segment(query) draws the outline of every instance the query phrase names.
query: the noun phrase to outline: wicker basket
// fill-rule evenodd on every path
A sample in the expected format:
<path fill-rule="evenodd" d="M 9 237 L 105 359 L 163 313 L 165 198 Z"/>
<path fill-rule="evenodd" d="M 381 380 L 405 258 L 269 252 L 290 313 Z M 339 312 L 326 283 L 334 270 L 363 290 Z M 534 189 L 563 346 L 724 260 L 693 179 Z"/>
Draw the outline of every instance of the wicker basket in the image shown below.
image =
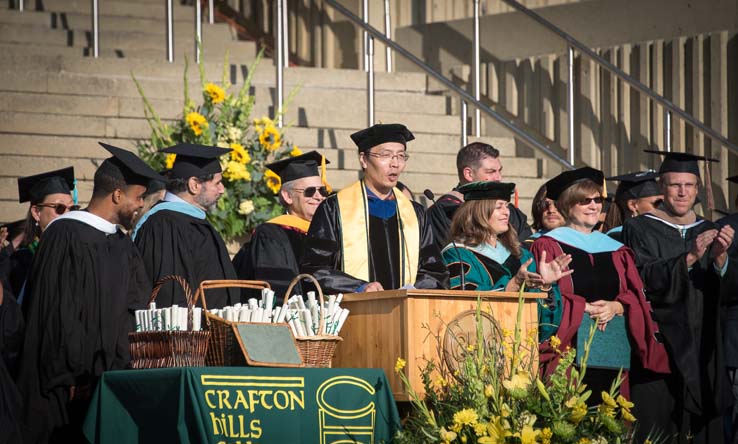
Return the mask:
<path fill-rule="evenodd" d="M 314 336 L 296 337 L 297 344 L 305 367 L 324 367 L 329 368 L 338 343 L 342 341 L 342 338 L 338 336 L 325 334 L 325 318 L 321 315 L 320 327 L 318 334 Z M 285 294 L 284 303 L 286 305 L 293 288 L 298 283 L 304 278 L 311 280 L 314 284 L 318 292 L 321 308 L 324 304 L 324 298 L 322 290 L 318 282 L 312 275 L 306 274 L 300 274 L 293 279 Z"/>
<path fill-rule="evenodd" d="M 188 331 L 160 331 L 132 332 L 128 334 L 131 359 L 130 367 L 136 369 L 166 368 L 171 367 L 189 366 L 193 367 L 204 366 L 210 335 L 210 331 L 192 331 L 193 311 L 193 298 L 189 285 L 181 276 L 167 276 L 156 282 L 148 304 L 154 302 L 163 284 L 169 281 L 174 281 L 180 284 L 185 292 L 188 308 Z"/>
<path fill-rule="evenodd" d="M 205 297 L 205 290 L 219 288 L 235 287 L 257 289 L 261 290 L 270 287 L 269 283 L 262 281 L 236 280 L 208 280 L 201 283 L 196 295 L 196 301 L 201 299 L 206 327 L 210 332 L 210 343 L 205 360 L 206 366 L 245 366 L 246 362 L 234 333 L 232 326 L 238 323 L 229 321 L 208 312 Z"/>

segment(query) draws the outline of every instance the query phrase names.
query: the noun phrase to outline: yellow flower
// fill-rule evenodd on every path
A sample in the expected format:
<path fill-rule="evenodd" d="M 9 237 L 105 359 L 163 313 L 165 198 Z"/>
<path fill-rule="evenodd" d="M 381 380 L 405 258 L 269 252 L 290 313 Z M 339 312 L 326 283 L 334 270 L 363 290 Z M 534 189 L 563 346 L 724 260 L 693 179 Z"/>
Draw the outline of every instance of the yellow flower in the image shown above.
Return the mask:
<path fill-rule="evenodd" d="M 446 380 L 443 376 L 439 375 L 438 374 L 435 380 L 434 379 L 434 384 L 437 388 L 441 388 L 446 386 L 448 384 Z"/>
<path fill-rule="evenodd" d="M 587 407 L 584 402 L 580 402 L 573 408 L 569 416 L 569 420 L 574 423 L 577 424 L 586 416 L 587 412 Z"/>
<path fill-rule="evenodd" d="M 532 427 L 533 425 L 525 424 L 522 429 L 520 436 L 520 440 L 522 444 L 536 444 L 539 434 L 540 436 L 541 431 Z"/>
<path fill-rule="evenodd" d="M 251 161 L 251 158 L 248 152 L 240 143 L 234 143 L 229 145 L 232 150 L 230 154 L 230 158 L 234 161 L 241 163 L 245 165 Z"/>
<path fill-rule="evenodd" d="M 453 441 L 457 438 L 457 434 L 455 432 L 446 430 L 444 427 L 441 427 L 440 432 L 440 438 L 443 443 L 449 443 Z"/>
<path fill-rule="evenodd" d="M 289 154 L 292 157 L 296 157 L 301 155 L 304 153 L 298 148 L 295 144 Z"/>
<path fill-rule="evenodd" d="M 254 211 L 255 207 L 253 201 L 249 200 L 245 200 L 240 203 L 238 211 L 239 214 L 246 215 L 250 214 Z"/>
<path fill-rule="evenodd" d="M 196 112 L 189 112 L 186 117 L 186 121 L 192 130 L 195 135 L 198 136 L 202 134 L 204 128 L 208 128 L 209 125 L 205 117 L 200 114 Z"/>
<path fill-rule="evenodd" d="M 222 102 L 225 98 L 225 91 L 219 86 L 212 83 L 207 83 L 205 86 L 205 91 L 206 95 L 210 98 L 211 102 L 215 104 Z"/>
<path fill-rule="evenodd" d="M 265 147 L 269 151 L 275 151 L 280 148 L 281 144 L 281 136 L 277 128 L 271 125 L 270 126 L 266 126 L 259 136 L 259 141 L 261 145 Z"/>
<path fill-rule="evenodd" d="M 583 437 L 576 443 L 579 444 L 590 444 L 591 442 L 589 438 Z"/>
<path fill-rule="evenodd" d="M 635 422 L 637 420 L 632 414 L 630 411 L 624 408 L 621 410 L 621 414 L 624 420 L 631 422 Z"/>
<path fill-rule="evenodd" d="M 264 175 L 264 179 L 268 188 L 275 194 L 279 192 L 281 185 L 281 180 L 279 176 L 271 170 L 267 169 Z"/>
<path fill-rule="evenodd" d="M 618 395 L 618 396 L 616 400 L 618 404 L 619 405 L 623 408 L 627 409 L 631 409 L 634 407 L 634 403 L 633 403 L 629 401 L 621 395 Z"/>
<path fill-rule="evenodd" d="M 544 444 L 550 444 L 553 434 L 550 428 L 546 427 L 542 429 L 540 437 L 541 437 L 541 443 Z"/>
<path fill-rule="evenodd" d="M 466 408 L 468 409 L 463 409 L 459 411 L 454 414 L 453 419 L 454 423 L 461 426 L 466 425 L 475 425 L 478 421 L 478 414 L 472 409 Z"/>
<path fill-rule="evenodd" d="M 504 328 L 502 330 L 502 334 L 504 338 L 508 338 L 512 337 L 512 331 L 508 329 Z"/>
<path fill-rule="evenodd" d="M 552 348 L 557 349 L 561 344 L 561 340 L 555 335 L 550 338 L 550 344 Z"/>
<path fill-rule="evenodd" d="M 474 345 L 470 344 L 466 346 L 466 351 L 470 353 L 474 351 L 475 349 Z"/>
<path fill-rule="evenodd" d="M 251 176 L 245 165 L 241 163 L 234 161 L 228 161 L 226 169 L 223 173 L 223 177 L 231 181 L 242 180 L 248 181 L 251 180 Z"/>
<path fill-rule="evenodd" d="M 395 367 L 395 372 L 398 373 L 404 369 L 406 365 L 406 361 L 403 359 L 399 357 L 398 356 Z"/>
<path fill-rule="evenodd" d="M 478 423 L 473 426 L 475 434 L 480 437 L 485 435 L 487 434 L 487 430 L 488 424 L 481 422 L 482 423 Z"/>
<path fill-rule="evenodd" d="M 607 392 L 603 391 L 602 390 L 601 395 L 602 399 L 605 405 L 611 408 L 613 408 L 617 407 L 617 403 L 616 402 Z"/>
<path fill-rule="evenodd" d="M 165 168 L 167 169 L 171 169 L 173 166 L 176 159 L 176 154 L 167 154 L 165 161 Z"/>
<path fill-rule="evenodd" d="M 505 444 L 506 436 L 510 433 L 506 431 L 505 426 L 501 417 L 497 416 L 492 418 L 487 425 L 487 431 L 488 435 L 487 437 L 483 437 L 478 440 L 478 443 L 483 444 Z"/>
<path fill-rule="evenodd" d="M 495 392 L 494 387 L 492 384 L 487 384 L 484 389 L 484 394 L 486 398 L 490 398 L 494 396 Z"/>
<path fill-rule="evenodd" d="M 520 372 L 512 376 L 509 380 L 502 381 L 503 387 L 507 389 L 513 396 L 517 398 L 524 397 L 525 393 L 528 389 L 531 383 L 529 376 L 530 375 Z"/>
<path fill-rule="evenodd" d="M 264 116 L 263 118 L 257 119 L 254 120 L 254 125 L 259 126 L 265 126 L 263 127 L 269 126 L 273 126 L 274 124 L 273 120 L 272 120 L 268 117 Z"/>

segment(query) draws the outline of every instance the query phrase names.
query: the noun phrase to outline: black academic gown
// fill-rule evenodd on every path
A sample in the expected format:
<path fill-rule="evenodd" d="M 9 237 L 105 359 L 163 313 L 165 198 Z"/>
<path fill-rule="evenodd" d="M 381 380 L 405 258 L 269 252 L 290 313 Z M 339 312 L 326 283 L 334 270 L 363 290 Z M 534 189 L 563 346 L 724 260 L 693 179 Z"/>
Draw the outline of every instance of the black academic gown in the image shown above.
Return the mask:
<path fill-rule="evenodd" d="M 293 278 L 299 274 L 304 241 L 306 234 L 295 228 L 272 223 L 264 223 L 256 227 L 249 243 L 243 245 L 238 254 L 234 257 L 233 264 L 239 279 L 252 280 L 260 280 L 269 282 L 277 297 L 283 296 Z"/>
<path fill-rule="evenodd" d="M 16 297 L 20 296 L 21 292 L 31 266 L 33 259 L 33 251 L 26 246 L 14 251 L 10 245 L 0 250 L 0 278 L 7 284 L 9 289 Z"/>
<path fill-rule="evenodd" d="M 326 294 L 354 292 L 367 282 L 356 278 L 342 271 L 342 237 L 351 235 L 350 231 L 344 232 L 340 222 L 338 199 L 335 194 L 322 202 L 313 217 L 305 244 L 305 250 L 300 269 L 315 276 Z M 370 280 L 381 282 L 384 289 L 396 289 L 400 287 L 400 259 L 397 216 L 385 220 L 369 215 L 369 222 L 369 270 Z M 448 288 L 448 274 L 438 249 L 433 242 L 432 233 L 423 208 L 420 204 L 412 202 L 420 226 L 420 238 L 418 272 L 414 284 L 416 288 L 431 289 Z"/>
<path fill-rule="evenodd" d="M 720 315 L 720 296 L 721 277 L 714 268 L 709 251 L 688 270 L 685 258 L 700 233 L 716 227 L 712 222 L 704 221 L 685 230 L 684 236 L 676 229 L 648 215 L 627 219 L 623 229 L 623 242 L 634 251 L 638 268 L 645 286 L 646 298 L 651 304 L 653 315 L 669 354 L 672 376 L 664 379 L 674 403 L 672 419 L 676 418 L 676 423 L 654 425 L 675 432 L 681 427 L 681 432 L 685 433 L 684 426 L 691 421 L 695 442 L 722 443 L 720 416 L 730 402 L 726 374 L 723 363 Z M 668 410 L 667 401 L 651 395 L 658 392 L 649 392 L 659 380 L 652 375 L 634 368 L 631 378 L 633 398 L 636 405 L 635 415 L 641 419 L 641 429 L 648 429 L 643 420 L 654 412 Z"/>
<path fill-rule="evenodd" d="M 738 241 L 734 240 L 728 252 L 729 258 L 728 270 L 723 280 L 721 288 L 721 299 L 723 306 L 723 338 L 725 365 L 729 368 L 735 369 L 738 368 Z M 724 217 L 717 222 L 719 227 L 729 225 L 738 232 L 738 213 Z"/>
<path fill-rule="evenodd" d="M 17 383 L 25 403 L 23 415 L 24 442 L 81 442 L 81 425 L 98 377 L 105 371 L 125 368 L 130 360 L 127 334 L 134 329 L 133 310 L 145 308 L 151 288 L 139 254 L 129 237 L 120 231 L 109 235 L 85 223 L 75 220 L 55 220 L 45 232 L 35 256 L 27 283 L 24 304 L 26 323 L 26 333 L 21 357 Z M 69 401 L 71 386 L 76 387 L 75 399 Z"/>
<path fill-rule="evenodd" d="M 152 286 L 157 280 L 170 275 L 183 276 L 188 282 L 194 295 L 203 280 L 233 280 L 237 277 L 223 240 L 219 234 L 206 219 L 200 219 L 175 211 L 163 210 L 151 215 L 139 228 L 135 238 L 135 243 L 142 255 L 147 273 L 151 280 Z M 220 308 L 240 302 L 240 289 L 236 288 L 210 289 L 205 294 L 208 308 Z M 179 284 L 172 282 L 163 285 L 156 300 L 157 307 L 168 307 L 173 305 L 186 306 L 186 298 Z"/>
<path fill-rule="evenodd" d="M 23 406 L 22 398 L 14 380 L 19 352 L 22 346 L 24 325 L 20 307 L 17 303 L 9 286 L 3 285 L 4 293 L 3 302 L 0 306 L 0 443 L 13 444 L 22 442 L 21 417 Z"/>
<path fill-rule="evenodd" d="M 433 242 L 440 251 L 447 245 L 449 241 L 448 237 L 453 217 L 457 209 L 463 204 L 463 200 L 452 194 L 445 194 L 438 199 L 435 204 L 430 207 L 427 212 L 433 234 Z M 509 223 L 517 232 L 519 241 L 523 242 L 530 237 L 533 233 L 527 222 L 527 216 L 518 208 L 511 204 L 508 205 L 510 210 Z"/>

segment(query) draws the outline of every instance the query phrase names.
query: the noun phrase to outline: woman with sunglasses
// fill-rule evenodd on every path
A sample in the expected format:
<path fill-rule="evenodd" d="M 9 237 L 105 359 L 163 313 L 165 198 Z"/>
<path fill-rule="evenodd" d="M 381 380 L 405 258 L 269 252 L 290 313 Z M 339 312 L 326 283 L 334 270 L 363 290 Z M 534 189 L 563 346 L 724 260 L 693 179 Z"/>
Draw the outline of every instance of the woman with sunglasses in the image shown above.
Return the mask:
<path fill-rule="evenodd" d="M 610 206 L 604 221 L 602 231 L 622 243 L 622 226 L 626 219 L 651 212 L 663 201 L 662 191 L 656 182 L 657 173 L 653 171 L 640 172 L 611 177 L 606 180 L 620 181 L 615 194 L 614 204 Z"/>
<path fill-rule="evenodd" d="M 10 263 L 6 277 L 14 294 L 19 298 L 40 237 L 50 222 L 66 212 L 79 209 L 72 196 L 72 192 L 75 188 L 74 171 L 73 166 L 62 169 L 43 173 L 18 179 L 19 203 L 30 202 L 25 222 L 22 239 L 17 248 L 10 255 Z"/>
<path fill-rule="evenodd" d="M 562 298 L 562 317 L 556 334 L 561 345 L 547 341 L 541 344 L 540 359 L 544 372 L 549 373 L 553 370 L 559 358 L 556 348 L 562 350 L 569 346 L 577 349 L 576 364 L 580 366 L 585 341 L 589 338 L 591 328 L 597 328 L 589 353 L 584 381 L 592 392 L 588 402 L 599 405 L 602 392 L 608 392 L 620 369 L 626 374 L 631 365 L 631 357 L 640 361 L 638 365 L 660 373 L 668 372 L 668 363 L 665 348 L 655 340 L 656 326 L 650 315 L 650 308 L 644 297 L 643 285 L 634 262 L 632 251 L 619 242 L 598 231 L 594 231 L 604 200 L 602 196 L 604 177 L 601 171 L 587 167 L 562 173 L 547 183 L 547 196 L 556 200 L 556 205 L 565 221 L 565 226 L 554 229 L 542 235 L 531 247 L 531 252 L 537 261 L 566 254 L 571 256 L 570 268 L 574 272 L 556 282 Z M 630 389 L 624 382 L 620 390 L 627 398 Z"/>

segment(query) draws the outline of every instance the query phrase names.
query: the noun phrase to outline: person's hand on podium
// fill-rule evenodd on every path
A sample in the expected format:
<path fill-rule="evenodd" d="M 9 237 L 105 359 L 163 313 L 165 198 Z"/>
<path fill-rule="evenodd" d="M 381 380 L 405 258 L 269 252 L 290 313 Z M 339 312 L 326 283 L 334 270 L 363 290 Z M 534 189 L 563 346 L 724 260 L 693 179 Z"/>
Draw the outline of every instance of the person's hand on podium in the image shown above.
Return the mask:
<path fill-rule="evenodd" d="M 381 283 L 376 281 L 374 282 L 368 283 L 364 289 L 364 292 L 368 292 L 383 291 L 384 289 Z"/>

